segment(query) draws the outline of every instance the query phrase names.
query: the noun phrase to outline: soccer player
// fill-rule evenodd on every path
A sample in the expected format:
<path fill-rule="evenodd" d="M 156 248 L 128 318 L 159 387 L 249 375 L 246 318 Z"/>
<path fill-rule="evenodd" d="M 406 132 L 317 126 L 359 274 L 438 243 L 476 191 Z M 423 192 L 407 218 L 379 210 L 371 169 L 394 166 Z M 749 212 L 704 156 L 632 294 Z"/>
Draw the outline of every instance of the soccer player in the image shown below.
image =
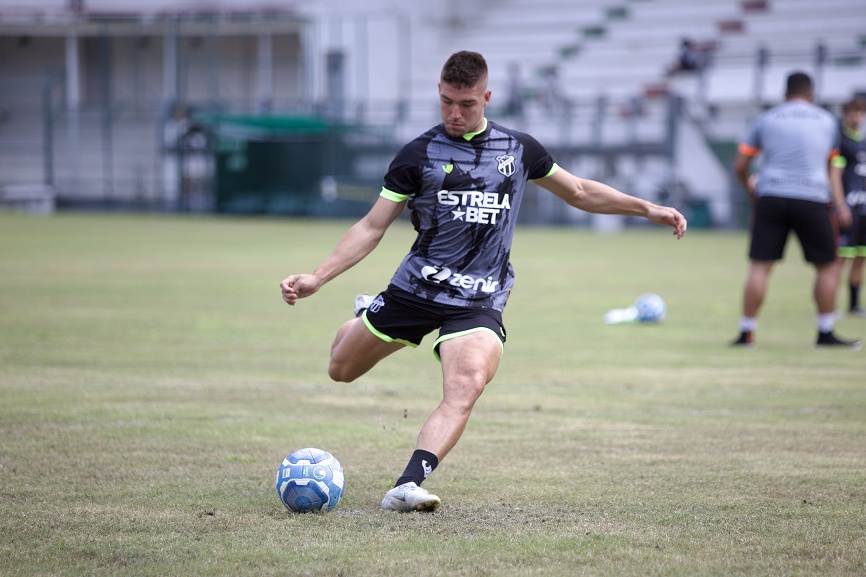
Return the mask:
<path fill-rule="evenodd" d="M 866 311 L 860 301 L 860 288 L 862 283 L 864 262 L 866 258 L 866 140 L 861 132 L 861 128 L 866 112 L 866 100 L 855 98 L 843 104 L 841 125 L 842 135 L 840 154 L 833 162 L 837 170 L 842 170 L 842 179 L 846 202 L 851 212 L 851 225 L 842 231 L 839 241 L 838 255 L 840 259 L 839 268 L 840 275 L 845 261 L 850 261 L 848 280 L 849 297 L 848 302 L 848 313 L 866 318 Z"/>
<path fill-rule="evenodd" d="M 333 250 L 311 274 L 291 274 L 281 282 L 282 299 L 290 305 L 316 292 L 326 283 L 362 260 L 377 246 L 389 226 L 408 205 L 417 238 L 384 291 L 374 297 L 356 298 L 356 316 L 340 327 L 331 348 L 329 376 L 336 381 L 352 382 L 391 354 L 407 346 L 416 348 L 428 332 L 440 330 L 432 348 L 442 367 L 442 400 L 422 427 L 405 470 L 382 500 L 382 509 L 402 511 L 435 511 L 441 500 L 420 486 L 457 443 L 475 404 L 499 366 L 507 334 L 501 316 L 515 278 L 509 257 L 517 215 L 527 182 L 534 181 L 574 207 L 590 212 L 642 216 L 655 224 L 670 226 L 678 239 L 686 232 L 687 221 L 678 211 L 629 196 L 599 182 L 578 178 L 557 165 L 544 147 L 532 137 L 487 120 L 484 112 L 491 99 L 486 61 L 479 53 L 463 51 L 452 54 L 442 68 L 438 87 L 442 122 L 403 147 L 392 161 L 379 197 L 367 215 L 349 229 Z"/>
<path fill-rule="evenodd" d="M 788 235 L 792 230 L 797 234 L 806 260 L 815 266 L 816 274 L 813 295 L 817 308 L 817 346 L 860 348 L 860 341 L 840 339 L 834 334 L 836 293 L 838 282 L 838 268 L 836 264 L 836 233 L 833 213 L 834 207 L 842 227 L 851 221 L 850 211 L 845 203 L 838 172 L 829 170 L 831 159 L 838 153 L 839 133 L 836 119 L 828 112 L 813 104 L 814 92 L 812 80 L 806 73 L 796 72 L 787 77 L 785 102 L 765 112 L 756 119 L 734 162 L 734 173 L 754 206 L 749 255 L 750 262 L 743 294 L 740 336 L 731 343 L 738 346 L 752 346 L 760 308 L 764 300 L 770 275 L 775 263 L 782 259 Z M 758 178 L 751 178 L 750 171 L 752 160 L 760 154 L 763 161 Z"/>

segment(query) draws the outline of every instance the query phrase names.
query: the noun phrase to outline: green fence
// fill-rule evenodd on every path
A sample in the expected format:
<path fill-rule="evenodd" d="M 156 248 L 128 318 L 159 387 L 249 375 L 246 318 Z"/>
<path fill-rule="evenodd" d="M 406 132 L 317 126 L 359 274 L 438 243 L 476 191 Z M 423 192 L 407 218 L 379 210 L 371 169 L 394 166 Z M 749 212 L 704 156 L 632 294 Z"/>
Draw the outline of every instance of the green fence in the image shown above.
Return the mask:
<path fill-rule="evenodd" d="M 370 197 L 345 198 L 339 194 L 339 182 L 352 177 L 355 154 L 345 141 L 347 135 L 360 131 L 355 127 L 334 124 L 318 118 L 299 116 L 268 117 L 211 115 L 198 120 L 211 132 L 215 163 L 215 208 L 218 213 L 320 216 L 352 216 L 366 212 L 374 197 L 374 185 L 370 183 Z"/>

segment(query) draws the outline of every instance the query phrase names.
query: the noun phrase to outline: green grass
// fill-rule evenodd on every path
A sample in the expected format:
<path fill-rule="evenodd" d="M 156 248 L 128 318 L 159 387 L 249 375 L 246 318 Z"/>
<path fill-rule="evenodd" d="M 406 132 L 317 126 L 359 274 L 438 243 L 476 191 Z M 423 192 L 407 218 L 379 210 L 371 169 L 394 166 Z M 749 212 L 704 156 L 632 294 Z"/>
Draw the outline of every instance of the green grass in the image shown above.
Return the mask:
<path fill-rule="evenodd" d="M 336 328 L 348 315 L 355 292 L 381 290 L 413 238 L 406 222 L 398 222 L 370 258 L 294 308 L 282 304 L 277 283 L 289 273 L 311 270 L 333 246 L 349 222 L 68 214 L 45 218 L 0 213 L 0 575 L 687 575 L 866 575 L 866 358 L 862 352 L 815 350 L 811 274 L 794 243 L 773 279 L 754 350 L 731 350 L 746 265 L 744 234 L 695 231 L 679 242 L 660 229 L 642 229 L 611 236 L 570 229 L 519 229 L 513 256 L 519 279 L 505 315 L 509 343 L 499 373 L 480 401 L 462 440 L 425 485 L 443 498 L 442 512 L 432 515 L 383 513 L 378 504 L 410 454 L 419 427 L 440 398 L 440 375 L 426 339 L 419 349 L 402 351 L 353 384 L 333 384 L 326 375 L 328 349 Z M 291 515 L 281 507 L 272 485 L 282 457 L 302 446 L 318 446 L 336 454 L 346 469 L 347 491 L 337 510 L 325 515 Z M 604 311 L 628 305 L 641 292 L 658 292 L 670 306 L 668 318 L 659 326 L 602 324 Z M 863 336 L 866 321 L 844 318 L 836 326 L 843 336 Z"/>

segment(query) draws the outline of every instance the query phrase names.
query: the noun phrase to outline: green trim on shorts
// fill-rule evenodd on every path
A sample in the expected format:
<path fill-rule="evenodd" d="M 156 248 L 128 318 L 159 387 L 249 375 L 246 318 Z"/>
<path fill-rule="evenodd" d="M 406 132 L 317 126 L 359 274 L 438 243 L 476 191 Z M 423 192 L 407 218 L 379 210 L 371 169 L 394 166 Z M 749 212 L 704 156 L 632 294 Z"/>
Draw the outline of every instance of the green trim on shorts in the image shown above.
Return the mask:
<path fill-rule="evenodd" d="M 367 318 L 367 310 L 365 309 L 360 317 L 367 328 L 378 338 L 386 342 L 394 342 L 408 346 L 416 349 L 418 345 L 412 342 L 406 340 L 393 338 L 381 332 L 374 328 Z"/>
<path fill-rule="evenodd" d="M 866 257 L 866 246 L 858 245 L 860 246 L 846 246 L 838 247 L 837 251 L 837 255 L 842 258 Z"/>
<path fill-rule="evenodd" d="M 487 327 L 478 327 L 466 330 L 441 336 L 434 341 L 432 349 L 433 354 L 437 361 L 442 362 L 438 352 L 438 347 L 442 342 L 477 332 L 484 331 L 488 332 L 496 338 L 500 345 L 501 351 L 501 355 L 504 354 L 504 344 L 495 331 Z"/>

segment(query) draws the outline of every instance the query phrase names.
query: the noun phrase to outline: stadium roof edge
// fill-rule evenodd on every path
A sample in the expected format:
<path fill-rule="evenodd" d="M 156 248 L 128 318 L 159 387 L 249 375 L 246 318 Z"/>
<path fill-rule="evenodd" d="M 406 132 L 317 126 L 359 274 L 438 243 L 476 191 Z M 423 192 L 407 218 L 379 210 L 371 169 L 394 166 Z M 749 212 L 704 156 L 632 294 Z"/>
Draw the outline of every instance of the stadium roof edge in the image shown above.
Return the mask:
<path fill-rule="evenodd" d="M 142 10 L 84 10 L 80 11 L 62 10 L 49 10 L 42 8 L 0 8 L 0 26 L 26 26 L 30 27 L 83 26 L 96 23 L 133 22 L 144 24 L 175 23 L 217 23 L 221 24 L 242 23 L 301 23 L 309 21 L 307 17 L 291 7 L 269 7 L 245 10 L 234 9 L 180 8 L 176 10 L 161 9 L 152 11 Z"/>

